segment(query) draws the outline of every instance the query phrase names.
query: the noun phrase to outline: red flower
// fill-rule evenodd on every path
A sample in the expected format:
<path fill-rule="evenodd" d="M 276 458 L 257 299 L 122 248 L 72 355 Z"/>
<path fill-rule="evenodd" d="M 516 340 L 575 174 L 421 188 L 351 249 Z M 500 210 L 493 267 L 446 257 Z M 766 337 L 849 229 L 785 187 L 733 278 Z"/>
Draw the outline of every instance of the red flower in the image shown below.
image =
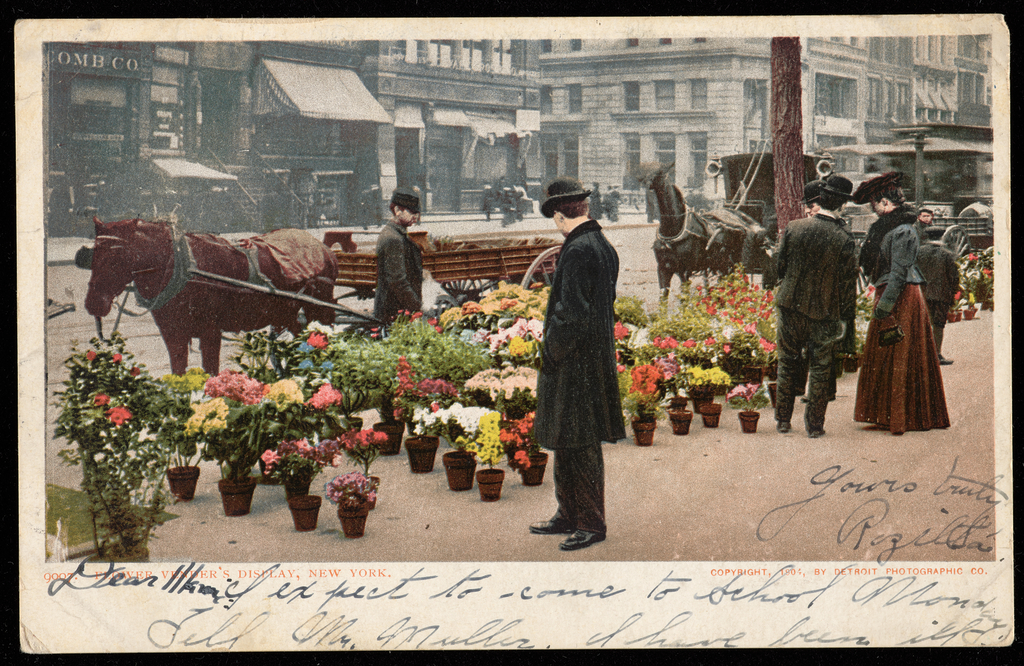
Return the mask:
<path fill-rule="evenodd" d="M 122 360 L 122 355 L 118 353 L 115 353 L 112 358 L 113 362 L 118 363 Z"/>
<path fill-rule="evenodd" d="M 621 322 L 616 322 L 614 328 L 614 336 L 616 340 L 621 340 L 629 337 L 630 333 L 628 328 L 624 326 Z"/>
<path fill-rule="evenodd" d="M 439 333 L 443 332 L 442 331 L 442 328 L 439 326 L 435 326 L 435 330 Z"/>
<path fill-rule="evenodd" d="M 682 346 L 689 348 L 695 347 L 696 343 L 692 338 L 691 338 L 682 343 Z"/>
<path fill-rule="evenodd" d="M 704 341 L 704 345 L 707 346 L 712 346 L 716 344 L 717 342 L 713 337 L 709 337 Z"/>
<path fill-rule="evenodd" d="M 97 394 L 94 398 L 94 406 L 102 406 L 110 404 L 110 397 L 104 394 Z"/>
<path fill-rule="evenodd" d="M 707 309 L 707 314 L 712 315 L 712 316 L 716 314 L 717 314 L 717 310 L 713 305 L 709 305 Z"/>
<path fill-rule="evenodd" d="M 118 406 L 112 408 L 106 412 L 107 418 L 117 426 L 121 425 L 132 417 L 132 415 L 130 411 L 124 407 Z"/>
<path fill-rule="evenodd" d="M 731 346 L 729 344 L 725 344 L 724 346 L 723 344 L 723 349 L 724 353 L 728 354 L 731 350 Z"/>
<path fill-rule="evenodd" d="M 136 377 L 141 373 L 141 371 L 139 367 L 136 366 L 131 369 L 130 374 L 131 376 Z"/>
<path fill-rule="evenodd" d="M 307 343 L 312 347 L 316 349 L 322 349 L 328 346 L 328 342 L 326 336 L 318 332 L 310 333 Z"/>
<path fill-rule="evenodd" d="M 435 318 L 431 318 L 427 320 L 428 325 L 436 326 L 438 322 L 439 321 Z"/>
<path fill-rule="evenodd" d="M 977 255 L 973 253 L 969 253 L 967 258 L 971 261 L 975 261 L 978 259 Z"/>
<path fill-rule="evenodd" d="M 96 351 L 90 350 L 88 351 L 87 351 L 85 356 L 87 360 L 91 362 L 91 361 L 95 360 L 96 356 L 97 356 L 95 352 Z"/>
<path fill-rule="evenodd" d="M 992 270 L 990 269 L 984 268 L 983 267 L 982 272 L 986 277 L 991 277 L 992 275 Z"/>

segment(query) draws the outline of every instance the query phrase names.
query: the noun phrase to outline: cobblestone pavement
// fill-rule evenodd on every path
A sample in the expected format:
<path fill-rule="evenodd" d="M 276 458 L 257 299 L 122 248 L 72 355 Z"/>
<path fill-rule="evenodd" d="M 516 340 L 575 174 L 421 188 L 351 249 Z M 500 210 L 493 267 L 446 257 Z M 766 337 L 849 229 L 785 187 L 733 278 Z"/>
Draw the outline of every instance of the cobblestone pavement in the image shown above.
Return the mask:
<path fill-rule="evenodd" d="M 344 540 L 332 506 L 325 501 L 316 532 L 295 533 L 281 487 L 258 486 L 250 516 L 225 518 L 216 488 L 218 469 L 204 462 L 196 500 L 167 508 L 179 517 L 158 528 L 150 549 L 153 561 L 283 562 L 512 561 L 869 561 L 894 544 L 907 545 L 925 530 L 936 536 L 891 553 L 892 560 L 985 560 L 990 555 L 969 544 L 989 541 L 982 502 L 952 496 L 942 485 L 956 464 L 956 474 L 988 482 L 994 475 L 993 313 L 983 311 L 976 320 L 947 326 L 944 353 L 956 363 L 942 368 L 952 426 L 948 430 L 908 433 L 898 438 L 852 421 L 857 375 L 846 374 L 839 380 L 837 400 L 829 405 L 824 439 L 809 440 L 799 427 L 787 435 L 776 434 L 771 409 L 763 410 L 757 434 L 742 434 L 734 409 L 725 409 L 719 428 L 705 428 L 697 418 L 687 436 L 674 436 L 665 420 L 659 423 L 653 447 L 635 447 L 632 437 L 605 446 L 608 541 L 570 554 L 558 550 L 559 537 L 530 536 L 527 525 L 552 516 L 555 506 L 550 469 L 542 486 L 526 487 L 508 470 L 500 502 L 482 503 L 476 489 L 460 493 L 448 491 L 439 452 L 433 473 L 411 474 L 405 453 L 377 460 L 372 471 L 383 479 L 380 500 L 368 521 L 364 539 Z M 46 276 L 46 296 L 78 308 L 48 322 L 46 345 L 48 404 L 63 378 L 62 363 L 74 338 L 84 343 L 96 333 L 93 321 L 83 310 L 88 274 L 72 265 L 51 265 Z M 652 305 L 658 297 L 651 247 L 655 230 L 638 219 L 605 226 L 621 257 L 620 295 L 638 295 Z M 150 316 L 123 319 L 120 327 L 138 361 L 158 376 L 168 371 L 167 354 Z M 45 463 L 46 482 L 77 489 L 81 472 L 62 464 L 55 454 L 64 444 L 52 438 L 55 408 L 47 407 L 46 440 L 34 443 Z M 508 231 L 546 231 L 551 222 L 541 219 Z M 62 250 L 51 245 L 50 262 L 60 264 Z M 313 483 L 314 494 L 330 476 L 326 472 Z M 193 350 L 189 365 L 199 365 L 198 349 Z M 798 404 L 793 424 L 801 423 L 802 407 Z"/>

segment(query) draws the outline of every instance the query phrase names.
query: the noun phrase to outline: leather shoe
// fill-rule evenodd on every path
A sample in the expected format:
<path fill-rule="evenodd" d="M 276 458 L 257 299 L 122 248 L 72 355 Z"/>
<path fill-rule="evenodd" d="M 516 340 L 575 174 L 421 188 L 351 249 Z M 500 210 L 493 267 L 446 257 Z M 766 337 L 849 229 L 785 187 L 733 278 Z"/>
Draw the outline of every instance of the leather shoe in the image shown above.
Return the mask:
<path fill-rule="evenodd" d="M 953 360 L 948 359 L 941 357 L 940 358 L 939 364 L 943 366 L 947 366 L 953 364 Z"/>
<path fill-rule="evenodd" d="M 530 533 L 540 535 L 572 534 L 577 530 L 569 524 L 553 520 L 534 524 L 529 527 Z"/>
<path fill-rule="evenodd" d="M 778 433 L 787 433 L 791 431 L 791 423 L 788 421 L 778 421 L 776 426 Z"/>
<path fill-rule="evenodd" d="M 601 533 L 591 532 L 583 530 L 576 530 L 564 541 L 560 544 L 559 548 L 564 551 L 570 551 L 585 548 L 605 540 L 606 535 Z"/>
<path fill-rule="evenodd" d="M 809 438 L 819 438 L 825 435 L 825 430 L 811 430 L 807 432 Z"/>

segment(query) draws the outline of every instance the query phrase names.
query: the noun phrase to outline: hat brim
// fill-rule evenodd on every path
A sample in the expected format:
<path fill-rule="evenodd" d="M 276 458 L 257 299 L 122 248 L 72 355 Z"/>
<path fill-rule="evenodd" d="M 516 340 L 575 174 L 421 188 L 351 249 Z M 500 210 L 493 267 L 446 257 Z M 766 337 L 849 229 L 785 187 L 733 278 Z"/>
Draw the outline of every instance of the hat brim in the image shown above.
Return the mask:
<path fill-rule="evenodd" d="M 555 195 L 548 198 L 542 203 L 541 208 L 542 215 L 547 218 L 552 218 L 554 214 L 554 208 L 561 203 L 584 200 L 590 196 L 592 192 L 588 189 L 583 191 L 569 194 Z"/>
<path fill-rule="evenodd" d="M 844 192 L 837 190 L 832 189 L 826 186 L 821 188 L 821 194 L 828 193 L 837 196 L 842 197 L 848 200 L 853 200 L 853 194 Z"/>

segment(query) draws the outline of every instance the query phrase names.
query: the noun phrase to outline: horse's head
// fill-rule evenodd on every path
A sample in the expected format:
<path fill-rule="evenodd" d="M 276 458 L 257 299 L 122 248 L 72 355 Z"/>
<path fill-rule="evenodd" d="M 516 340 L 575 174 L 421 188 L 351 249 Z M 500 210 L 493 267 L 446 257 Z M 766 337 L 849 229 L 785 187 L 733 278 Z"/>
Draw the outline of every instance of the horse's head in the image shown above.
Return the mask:
<path fill-rule="evenodd" d="M 109 314 L 113 300 L 134 279 L 133 272 L 135 268 L 134 237 L 138 228 L 139 219 L 125 220 L 105 224 L 94 217 L 95 229 L 95 245 L 93 250 L 91 263 L 92 273 L 85 301 L 86 311 L 93 316 L 102 317 Z"/>
<path fill-rule="evenodd" d="M 674 166 L 674 162 L 668 165 L 657 162 L 650 163 L 641 163 L 636 165 L 633 170 L 632 174 L 637 181 L 645 188 L 657 191 L 666 187 L 667 183 L 667 175 Z"/>

